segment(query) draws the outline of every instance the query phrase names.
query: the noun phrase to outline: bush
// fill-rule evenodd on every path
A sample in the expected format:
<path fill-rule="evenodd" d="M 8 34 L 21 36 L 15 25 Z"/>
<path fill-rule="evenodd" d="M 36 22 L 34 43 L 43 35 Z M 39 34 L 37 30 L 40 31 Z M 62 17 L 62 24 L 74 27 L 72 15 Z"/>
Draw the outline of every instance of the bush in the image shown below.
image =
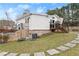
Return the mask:
<path fill-rule="evenodd" d="M 0 43 L 2 43 L 2 35 L 0 35 Z"/>
<path fill-rule="evenodd" d="M 3 39 L 2 37 L 3 41 L 3 43 L 7 43 L 9 38 L 9 36 L 7 35 L 3 35 Z"/>

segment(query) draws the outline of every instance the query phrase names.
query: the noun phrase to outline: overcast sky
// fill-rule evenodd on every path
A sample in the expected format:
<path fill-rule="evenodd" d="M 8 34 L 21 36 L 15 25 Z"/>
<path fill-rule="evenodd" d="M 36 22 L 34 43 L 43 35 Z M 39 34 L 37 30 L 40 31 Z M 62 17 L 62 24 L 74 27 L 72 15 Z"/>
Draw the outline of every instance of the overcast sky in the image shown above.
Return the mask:
<path fill-rule="evenodd" d="M 4 19 L 3 18 L 5 19 L 6 18 L 5 11 L 7 11 L 9 15 L 10 18 L 14 20 L 15 20 L 17 15 L 19 15 L 23 13 L 24 9 L 29 9 L 31 13 L 43 14 L 47 12 L 47 10 L 51 9 L 60 8 L 65 5 L 66 5 L 68 4 L 60 3 L 26 3 L 28 4 L 20 3 L 13 3 L 15 4 L 9 3 L 5 3 L 7 4 L 0 4 L 0 19 Z"/>

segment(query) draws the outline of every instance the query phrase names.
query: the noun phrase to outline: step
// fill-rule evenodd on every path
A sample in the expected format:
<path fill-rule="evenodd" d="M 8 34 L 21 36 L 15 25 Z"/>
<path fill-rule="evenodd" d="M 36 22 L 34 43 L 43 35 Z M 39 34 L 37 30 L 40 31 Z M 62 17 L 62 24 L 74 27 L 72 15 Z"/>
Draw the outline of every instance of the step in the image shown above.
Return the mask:
<path fill-rule="evenodd" d="M 76 44 L 70 43 L 67 43 L 65 44 L 64 45 L 71 48 L 75 46 L 76 46 Z"/>
<path fill-rule="evenodd" d="M 61 52 L 55 49 L 49 49 L 51 50 L 47 50 L 47 53 L 50 55 L 52 55 L 60 53 Z"/>
<path fill-rule="evenodd" d="M 20 54 L 19 56 L 30 56 L 30 54 L 26 53 L 22 53 L 24 54 Z"/>
<path fill-rule="evenodd" d="M 45 56 L 45 53 L 43 52 L 38 52 L 34 53 L 34 56 Z"/>
<path fill-rule="evenodd" d="M 79 40 L 72 40 L 71 43 L 76 43 L 74 44 L 79 43 Z"/>
<path fill-rule="evenodd" d="M 79 38 L 75 38 L 75 40 L 79 40 Z"/>
<path fill-rule="evenodd" d="M 7 56 L 17 56 L 19 54 L 17 53 L 11 53 L 7 54 Z"/>
<path fill-rule="evenodd" d="M 71 48 L 64 46 L 60 46 L 56 48 L 61 51 L 65 51 Z"/>
<path fill-rule="evenodd" d="M 9 53 L 7 52 L 0 52 L 0 56 L 4 56 Z"/>

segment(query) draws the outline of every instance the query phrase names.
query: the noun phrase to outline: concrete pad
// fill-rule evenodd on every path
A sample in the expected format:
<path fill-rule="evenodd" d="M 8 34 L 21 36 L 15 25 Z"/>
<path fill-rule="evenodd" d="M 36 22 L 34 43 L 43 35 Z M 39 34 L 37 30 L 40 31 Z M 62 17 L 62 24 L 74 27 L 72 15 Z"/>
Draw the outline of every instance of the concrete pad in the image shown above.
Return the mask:
<path fill-rule="evenodd" d="M 47 50 L 47 53 L 50 55 L 52 55 L 60 53 L 61 52 L 55 49 L 49 49 L 51 50 Z"/>
<path fill-rule="evenodd" d="M 20 54 L 19 56 L 30 56 L 30 54 L 26 53 L 22 53 L 24 54 Z"/>
<path fill-rule="evenodd" d="M 71 43 L 76 43 L 74 44 L 79 43 L 79 41 L 77 40 L 72 40 Z"/>
<path fill-rule="evenodd" d="M 19 54 L 17 53 L 11 53 L 7 54 L 7 56 L 17 56 Z"/>
<path fill-rule="evenodd" d="M 63 45 L 66 45 L 64 46 L 71 47 L 71 48 L 77 45 L 72 43 L 67 43 Z"/>
<path fill-rule="evenodd" d="M 4 56 L 9 53 L 7 52 L 0 52 L 0 56 Z"/>
<path fill-rule="evenodd" d="M 34 53 L 34 56 L 45 56 L 45 53 L 43 52 L 38 52 Z"/>
<path fill-rule="evenodd" d="M 69 47 L 64 46 L 60 46 L 56 48 L 59 50 L 64 51 L 65 51 L 69 49 Z"/>

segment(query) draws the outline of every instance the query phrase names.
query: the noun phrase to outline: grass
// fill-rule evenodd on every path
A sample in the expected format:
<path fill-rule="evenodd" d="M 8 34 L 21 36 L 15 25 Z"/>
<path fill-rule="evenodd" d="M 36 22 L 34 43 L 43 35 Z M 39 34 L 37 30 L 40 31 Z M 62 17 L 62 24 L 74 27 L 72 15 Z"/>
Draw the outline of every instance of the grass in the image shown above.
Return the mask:
<path fill-rule="evenodd" d="M 18 41 L 12 42 L 11 42 L 4 44 L 0 44 L 0 50 L 5 51 L 13 52 L 22 53 L 29 53 L 33 54 L 35 52 L 39 52 L 44 51 L 44 52 L 48 50 L 49 49 L 55 48 L 68 42 L 72 40 L 76 37 L 75 33 L 71 32 L 69 33 L 52 33 L 45 35 L 44 35 L 36 40 L 32 41 L 28 40 L 26 41 L 16 42 Z M 66 55 L 66 53 L 69 54 L 69 51 L 66 52 L 64 52 L 57 55 Z M 77 47 L 75 48 L 72 49 L 74 50 L 69 50 L 73 53 L 72 51 L 74 51 L 75 54 L 75 50 L 78 50 Z M 78 55 L 79 55 L 79 54 L 77 51 Z M 78 45 L 78 47 L 79 47 L 79 46 Z M 71 53 L 71 55 L 72 55 L 72 54 Z"/>

